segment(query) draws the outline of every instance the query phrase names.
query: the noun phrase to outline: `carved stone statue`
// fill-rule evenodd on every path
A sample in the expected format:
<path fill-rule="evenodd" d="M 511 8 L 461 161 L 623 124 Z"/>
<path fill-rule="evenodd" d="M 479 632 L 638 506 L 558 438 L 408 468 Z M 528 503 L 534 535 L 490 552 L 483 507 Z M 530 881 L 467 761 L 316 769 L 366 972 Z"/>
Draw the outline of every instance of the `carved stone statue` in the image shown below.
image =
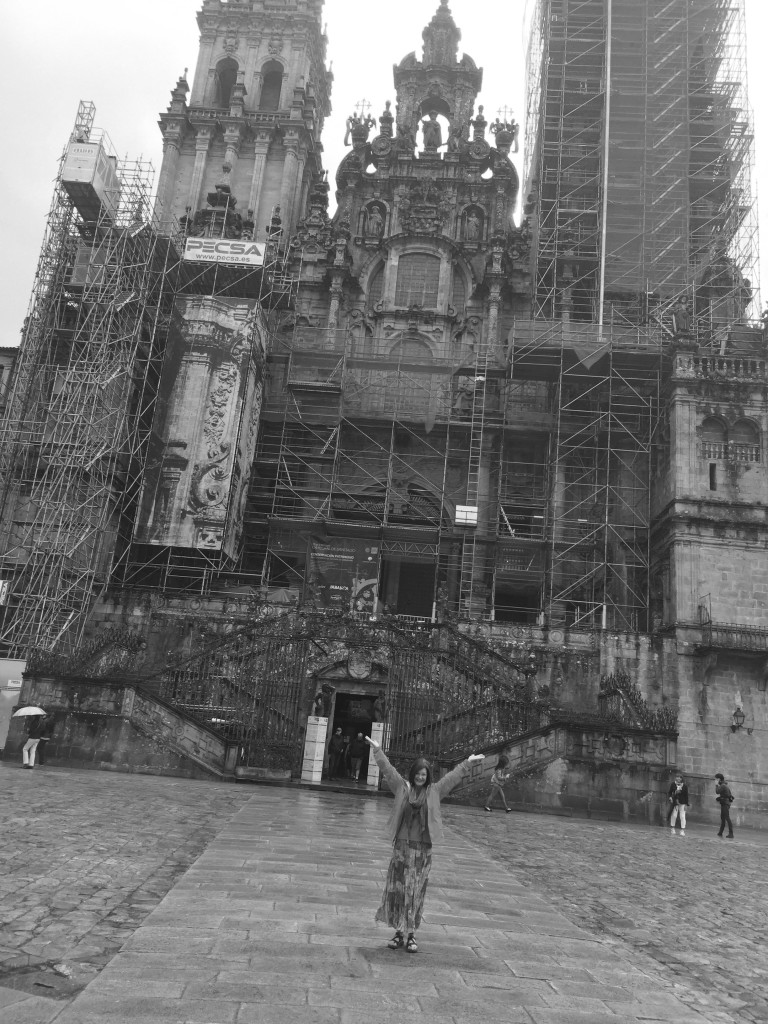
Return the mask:
<path fill-rule="evenodd" d="M 462 120 L 452 123 L 449 129 L 449 135 L 447 147 L 448 153 L 459 153 L 465 141 L 466 124 Z"/>
<path fill-rule="evenodd" d="M 379 125 L 380 135 L 387 138 L 392 138 L 393 134 L 393 129 L 394 117 L 391 112 L 391 101 L 387 100 L 385 105 L 385 109 L 379 119 Z"/>
<path fill-rule="evenodd" d="M 424 144 L 425 152 L 436 152 L 442 145 L 442 132 L 441 127 L 437 119 L 437 115 L 436 111 L 431 111 L 426 119 L 422 121 Z"/>
<path fill-rule="evenodd" d="M 488 123 L 483 114 L 484 109 L 483 105 L 479 105 L 477 117 L 469 121 L 473 129 L 473 141 L 482 141 L 485 137 L 485 130 Z"/>
<path fill-rule="evenodd" d="M 476 242 L 480 240 L 482 232 L 482 220 L 477 210 L 471 209 L 467 213 L 465 223 L 465 239 L 469 242 Z"/>
<path fill-rule="evenodd" d="M 385 695 L 383 690 L 380 690 L 374 704 L 374 720 L 377 722 L 383 722 L 385 719 L 387 711 Z"/>
<path fill-rule="evenodd" d="M 674 332 L 676 336 L 690 336 L 691 326 L 691 317 L 687 299 L 683 297 L 676 302 L 672 309 Z"/>
<path fill-rule="evenodd" d="M 380 238 L 383 234 L 384 222 L 381 212 L 378 206 L 374 204 L 368 208 L 366 215 L 365 228 L 366 237 Z"/>

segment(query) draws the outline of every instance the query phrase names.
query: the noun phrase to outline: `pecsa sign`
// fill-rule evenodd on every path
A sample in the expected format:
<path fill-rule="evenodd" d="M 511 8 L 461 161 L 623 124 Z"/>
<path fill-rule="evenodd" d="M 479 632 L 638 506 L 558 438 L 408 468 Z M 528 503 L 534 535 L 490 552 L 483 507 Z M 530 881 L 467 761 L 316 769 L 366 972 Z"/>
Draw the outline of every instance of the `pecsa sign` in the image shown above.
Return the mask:
<path fill-rule="evenodd" d="M 251 266 L 263 266 L 265 245 L 251 241 L 202 238 L 188 238 L 185 243 L 184 260 L 215 263 L 236 264 Z"/>

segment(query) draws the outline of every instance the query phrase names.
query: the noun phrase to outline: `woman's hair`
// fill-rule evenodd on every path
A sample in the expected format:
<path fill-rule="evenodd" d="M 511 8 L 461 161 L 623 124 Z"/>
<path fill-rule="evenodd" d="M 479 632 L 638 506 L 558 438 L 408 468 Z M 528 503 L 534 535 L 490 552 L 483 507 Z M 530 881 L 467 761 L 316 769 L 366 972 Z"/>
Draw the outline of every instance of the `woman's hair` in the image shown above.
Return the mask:
<path fill-rule="evenodd" d="M 415 775 L 422 769 L 426 769 L 427 773 L 426 785 L 430 785 L 432 781 L 431 768 L 430 762 L 423 758 L 418 758 L 412 763 L 408 776 L 408 780 L 411 785 L 415 785 Z"/>
<path fill-rule="evenodd" d="M 508 766 L 509 760 L 506 755 L 500 755 L 497 761 L 497 768 L 502 769 Z"/>

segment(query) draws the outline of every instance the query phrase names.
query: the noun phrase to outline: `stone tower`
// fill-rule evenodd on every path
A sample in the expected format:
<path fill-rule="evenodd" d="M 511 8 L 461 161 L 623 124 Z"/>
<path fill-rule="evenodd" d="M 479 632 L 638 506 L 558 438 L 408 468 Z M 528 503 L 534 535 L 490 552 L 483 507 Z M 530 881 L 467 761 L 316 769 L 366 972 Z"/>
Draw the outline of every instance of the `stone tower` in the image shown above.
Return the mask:
<path fill-rule="evenodd" d="M 263 240 L 273 209 L 280 205 L 284 229 L 292 230 L 302 213 L 312 177 L 320 168 L 320 137 L 325 117 L 330 113 L 331 74 L 325 68 L 326 38 L 321 29 L 322 0 L 295 0 L 277 5 L 261 0 L 205 0 L 198 16 L 200 47 L 191 90 L 185 72 L 172 91 L 170 105 L 159 121 L 165 144 L 158 194 L 167 226 L 186 217 L 194 218 L 205 202 L 206 195 L 218 187 L 236 199 L 236 209 L 246 222 L 255 224 L 254 237 Z"/>

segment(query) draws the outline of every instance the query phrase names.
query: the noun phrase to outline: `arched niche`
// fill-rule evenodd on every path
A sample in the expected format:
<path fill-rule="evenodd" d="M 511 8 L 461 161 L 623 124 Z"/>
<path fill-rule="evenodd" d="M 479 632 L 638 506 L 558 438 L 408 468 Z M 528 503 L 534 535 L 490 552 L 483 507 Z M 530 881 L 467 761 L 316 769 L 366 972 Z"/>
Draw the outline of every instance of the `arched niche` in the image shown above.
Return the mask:
<path fill-rule="evenodd" d="M 758 446 L 760 442 L 760 434 L 758 426 L 752 421 L 747 419 L 739 419 L 731 428 L 729 432 L 729 439 L 733 444 Z"/>
<path fill-rule="evenodd" d="M 381 239 L 385 233 L 388 215 L 388 209 L 385 203 L 379 200 L 373 200 L 361 208 L 358 225 L 358 234 L 368 239 Z"/>
<path fill-rule="evenodd" d="M 472 243 L 478 243 L 482 242 L 485 236 L 485 211 L 479 205 L 473 204 L 466 207 L 463 212 L 461 220 L 462 230 L 462 237 L 464 241 Z"/>
<path fill-rule="evenodd" d="M 226 57 L 216 64 L 215 85 L 216 90 L 215 107 L 226 108 L 230 106 L 232 90 L 236 82 L 239 68 L 237 61 L 230 57 Z"/>
<path fill-rule="evenodd" d="M 707 417 L 702 421 L 701 432 L 701 436 L 703 441 L 708 444 L 725 444 L 727 441 L 727 429 L 724 422 L 714 417 Z"/>
<path fill-rule="evenodd" d="M 262 80 L 259 104 L 259 111 L 276 111 L 280 109 L 282 93 L 284 70 L 283 66 L 279 61 L 271 60 L 265 64 L 261 70 Z"/>

